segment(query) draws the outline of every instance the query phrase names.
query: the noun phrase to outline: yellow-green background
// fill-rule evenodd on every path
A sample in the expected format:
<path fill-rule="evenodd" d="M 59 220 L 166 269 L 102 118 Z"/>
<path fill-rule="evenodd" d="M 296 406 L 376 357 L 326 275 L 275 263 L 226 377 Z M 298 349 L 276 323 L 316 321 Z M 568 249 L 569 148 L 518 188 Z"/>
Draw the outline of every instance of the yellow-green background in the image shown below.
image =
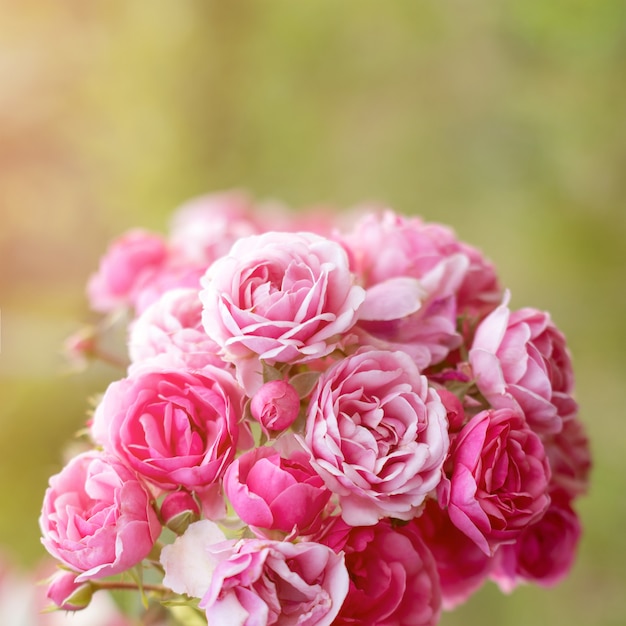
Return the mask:
<path fill-rule="evenodd" d="M 83 294 L 84 283 L 110 238 L 133 225 L 165 231 L 171 210 L 190 195 L 240 186 L 260 198 L 279 198 L 296 208 L 322 202 L 345 208 L 369 199 L 384 202 L 403 212 L 453 225 L 461 238 L 481 248 L 497 264 L 503 282 L 512 290 L 514 307 L 531 306 L 549 310 L 568 338 L 574 358 L 581 414 L 591 436 L 595 462 L 592 491 L 578 506 L 586 531 L 572 576 L 554 590 L 524 588 L 505 598 L 491 584 L 441 623 L 495 625 L 557 624 L 618 626 L 626 621 L 626 446 L 625 385 L 626 309 L 626 4 L 616 0 L 223 0 L 0 1 L 0 459 L 0 549 L 25 565 L 32 565 L 44 554 L 38 543 L 37 515 L 48 476 L 60 468 L 62 446 L 84 422 L 88 395 L 100 390 L 119 373 L 101 366 L 70 376 L 58 351 L 65 336 L 89 318 Z"/>

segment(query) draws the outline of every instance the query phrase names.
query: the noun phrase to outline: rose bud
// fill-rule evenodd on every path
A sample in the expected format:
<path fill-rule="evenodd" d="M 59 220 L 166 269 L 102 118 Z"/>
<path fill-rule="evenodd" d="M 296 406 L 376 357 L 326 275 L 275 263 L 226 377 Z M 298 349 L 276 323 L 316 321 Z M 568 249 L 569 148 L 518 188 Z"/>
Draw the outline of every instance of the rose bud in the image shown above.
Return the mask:
<path fill-rule="evenodd" d="M 161 505 L 160 510 L 161 518 L 165 526 L 174 532 L 179 535 L 183 533 L 191 523 L 197 521 L 200 517 L 200 510 L 195 500 L 191 494 L 185 491 L 178 491 L 170 493 L 166 496 Z"/>
<path fill-rule="evenodd" d="M 260 388 L 251 400 L 250 409 L 253 416 L 262 426 L 265 431 L 281 431 L 287 428 L 294 422 L 298 415 L 300 407 L 300 399 L 294 387 L 286 381 L 280 380 L 274 380 L 266 383 Z"/>
<path fill-rule="evenodd" d="M 88 581 L 80 583 L 75 581 L 77 574 L 78 573 L 66 570 L 59 570 L 50 578 L 46 595 L 58 608 L 68 611 L 77 611 L 86 608 L 90 603 L 95 589 L 92 583 Z"/>

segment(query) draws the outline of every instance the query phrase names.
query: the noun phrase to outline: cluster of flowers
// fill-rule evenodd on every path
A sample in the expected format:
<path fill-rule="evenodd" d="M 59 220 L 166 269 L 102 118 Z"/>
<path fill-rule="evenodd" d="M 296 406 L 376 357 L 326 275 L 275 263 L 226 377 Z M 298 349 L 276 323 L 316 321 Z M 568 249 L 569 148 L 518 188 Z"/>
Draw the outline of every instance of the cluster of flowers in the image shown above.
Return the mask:
<path fill-rule="evenodd" d="M 115 577 L 153 567 L 158 583 L 136 583 L 145 593 L 193 607 L 213 626 L 277 624 L 436 624 L 442 612 L 464 601 L 489 579 L 508 592 L 524 581 L 548 586 L 561 580 L 572 566 L 581 528 L 572 504 L 587 488 L 591 454 L 573 396 L 573 373 L 565 338 L 545 312 L 529 308 L 512 310 L 492 264 L 446 227 L 374 208 L 337 220 L 323 210 L 291 215 L 274 207 L 254 206 L 243 194 L 227 193 L 198 199 L 178 209 L 168 236 L 136 230 L 115 239 L 88 284 L 89 303 L 102 314 L 129 310 L 127 374 L 106 388 L 88 424 L 91 444 L 49 480 L 40 521 L 44 547 L 64 566 L 49 584 L 48 595 L 60 608 L 77 609 L 87 604 L 94 590 L 115 587 Z M 73 350 L 98 354 L 96 336 L 75 338 Z"/>

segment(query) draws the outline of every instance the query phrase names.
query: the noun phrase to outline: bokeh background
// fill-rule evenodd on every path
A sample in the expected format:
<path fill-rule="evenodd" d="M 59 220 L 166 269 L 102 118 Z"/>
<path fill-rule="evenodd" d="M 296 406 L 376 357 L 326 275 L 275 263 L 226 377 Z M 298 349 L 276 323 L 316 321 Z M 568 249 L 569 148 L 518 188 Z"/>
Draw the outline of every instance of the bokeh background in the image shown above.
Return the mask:
<path fill-rule="evenodd" d="M 63 446 L 84 422 L 89 397 L 121 374 L 102 365 L 71 374 L 59 350 L 66 336 L 90 319 L 83 287 L 110 239 L 131 226 L 165 231 L 172 210 L 190 196 L 239 187 L 260 199 L 279 199 L 296 209 L 322 203 L 343 210 L 366 201 L 383 202 L 402 212 L 453 225 L 458 235 L 490 256 L 513 295 L 512 305 L 547 309 L 568 338 L 577 374 L 577 395 L 596 457 L 592 491 L 578 506 L 586 530 L 572 575 L 555 589 L 521 588 L 506 598 L 491 584 L 441 623 L 513 626 L 527 623 L 614 626 L 626 623 L 626 418 L 624 411 L 626 328 L 626 3 L 616 0 L 398 0 L 388 3 L 367 0 L 177 1 L 0 0 L 0 550 L 23 567 L 33 567 L 43 555 L 36 521 L 48 476 L 61 467 Z"/>

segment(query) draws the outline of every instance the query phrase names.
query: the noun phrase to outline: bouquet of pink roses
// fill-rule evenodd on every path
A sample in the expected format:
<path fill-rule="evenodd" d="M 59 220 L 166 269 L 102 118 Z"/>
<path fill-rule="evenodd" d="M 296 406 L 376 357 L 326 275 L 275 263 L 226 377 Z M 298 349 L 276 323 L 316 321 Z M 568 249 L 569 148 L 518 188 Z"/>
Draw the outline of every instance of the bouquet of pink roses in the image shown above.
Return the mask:
<path fill-rule="evenodd" d="M 547 313 L 531 308 L 512 310 L 492 264 L 446 227 L 374 208 L 337 220 L 322 210 L 293 215 L 275 206 L 254 206 L 243 194 L 227 193 L 194 200 L 176 212 L 168 237 L 136 229 L 114 241 L 87 285 L 91 307 L 106 315 L 128 314 L 126 375 L 106 388 L 88 424 L 89 446 L 49 480 L 40 521 L 44 546 L 62 565 L 49 584 L 48 596 L 60 607 L 74 611 L 87 605 L 95 590 L 137 588 L 145 598 L 204 619 L 212 626 L 369 624 L 432 625 L 490 579 L 507 592 L 524 581 L 548 586 L 561 580 L 572 566 L 581 528 L 572 504 L 587 488 L 591 454 L 573 396 L 573 374 L 566 341 Z M 73 352 L 102 357 L 98 332 L 72 339 Z"/>

